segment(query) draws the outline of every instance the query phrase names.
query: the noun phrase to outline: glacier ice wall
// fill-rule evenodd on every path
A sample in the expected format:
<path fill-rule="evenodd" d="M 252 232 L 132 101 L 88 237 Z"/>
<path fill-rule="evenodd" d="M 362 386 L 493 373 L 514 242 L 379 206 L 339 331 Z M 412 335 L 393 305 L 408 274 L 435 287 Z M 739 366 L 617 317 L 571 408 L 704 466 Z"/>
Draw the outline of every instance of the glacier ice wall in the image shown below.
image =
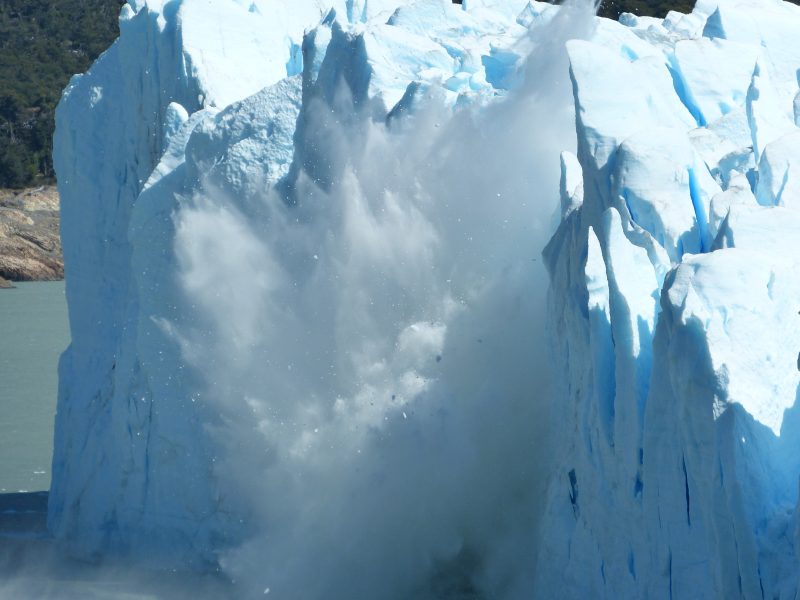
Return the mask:
<path fill-rule="evenodd" d="M 558 178 L 558 147 L 575 141 L 565 40 L 591 24 L 589 10 L 544 21 L 545 5 L 525 14 L 553 34 L 536 38 L 514 19 L 525 5 L 457 7 L 448 2 L 418 2 L 374 17 L 343 7 L 317 13 L 307 32 L 284 40 L 285 72 L 274 77 L 263 64 L 230 102 L 231 89 L 215 80 L 258 54 L 236 38 L 251 18 L 250 32 L 273 26 L 264 12 L 230 2 L 211 16 L 207 5 L 149 3 L 123 10 L 120 41 L 87 74 L 72 81 L 59 110 L 56 153 L 66 216 L 88 230 L 66 227 L 75 342 L 64 358 L 50 527 L 70 552 L 83 556 L 139 556 L 159 564 L 220 563 L 250 590 L 302 590 L 301 597 L 373 597 L 389 587 L 398 598 L 461 585 L 480 570 L 489 585 L 510 587 L 531 573 L 532 550 L 508 557 L 522 542 L 531 547 L 537 500 L 544 495 L 539 460 L 516 461 L 521 448 L 541 446 L 547 422 L 541 397 L 547 377 L 542 316 L 547 278 L 538 256 L 548 233 Z M 199 52 L 197 34 L 212 18 L 238 45 L 214 38 Z M 105 200 L 112 189 L 118 199 L 110 214 Z M 252 45 L 271 45 L 272 33 Z M 547 77 L 544 89 L 532 75 Z"/>
<path fill-rule="evenodd" d="M 489 597 L 796 597 L 797 492 L 800 469 L 798 264 L 800 135 L 797 127 L 800 9 L 779 1 L 701 0 L 692 14 L 671 13 L 663 20 L 623 15 L 620 23 L 591 17 L 589 7 L 500 0 L 329 1 L 139 0 L 122 8 L 119 39 L 86 74 L 72 79 L 57 112 L 55 163 L 59 179 L 72 344 L 62 358 L 49 527 L 68 552 L 83 557 L 134 557 L 162 565 L 222 566 L 245 596 L 438 598 L 468 593 Z"/>
<path fill-rule="evenodd" d="M 578 169 L 579 200 L 562 189 L 562 204 L 570 207 L 544 253 L 551 276 L 549 324 L 558 364 L 566 365 L 568 376 L 560 381 L 560 462 L 550 486 L 541 551 L 556 568 L 538 570 L 537 589 L 562 589 L 567 597 L 794 598 L 797 593 L 798 392 L 800 388 L 797 217 L 791 206 L 792 165 L 800 150 L 791 116 L 800 62 L 795 45 L 784 47 L 800 23 L 800 9 L 785 3 L 700 2 L 691 15 L 672 13 L 662 22 L 625 15 L 622 20 L 648 46 L 645 52 L 631 45 L 621 56 L 595 40 L 568 42 L 575 98 L 579 166 L 564 162 L 565 177 Z"/>

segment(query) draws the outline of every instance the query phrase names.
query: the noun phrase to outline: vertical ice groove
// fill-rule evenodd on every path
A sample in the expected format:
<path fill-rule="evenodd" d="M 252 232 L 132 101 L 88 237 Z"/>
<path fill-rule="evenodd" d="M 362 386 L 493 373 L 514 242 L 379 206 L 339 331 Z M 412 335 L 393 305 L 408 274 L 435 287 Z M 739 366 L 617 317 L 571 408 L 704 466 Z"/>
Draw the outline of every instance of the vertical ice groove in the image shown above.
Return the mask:
<path fill-rule="evenodd" d="M 684 481 L 685 497 L 686 517 L 687 525 L 691 528 L 691 511 L 690 494 L 688 473 L 687 473 L 685 457 L 682 457 L 682 466 Z"/>
<path fill-rule="evenodd" d="M 677 61 L 674 54 L 669 56 L 668 69 L 673 81 L 673 86 L 676 94 L 683 104 L 694 118 L 699 127 L 705 127 L 707 123 L 697 102 L 694 98 Z"/>
<path fill-rule="evenodd" d="M 700 252 L 708 252 L 710 244 L 709 242 L 708 219 L 701 195 L 695 170 L 692 166 L 687 172 L 689 183 L 689 188 L 690 196 L 695 215 L 699 236 Z"/>
<path fill-rule="evenodd" d="M 570 501 L 573 507 L 573 512 L 576 520 L 579 516 L 578 493 L 577 480 L 576 474 L 574 469 L 571 469 L 568 474 L 569 481 L 570 487 L 569 495 Z"/>
<path fill-rule="evenodd" d="M 597 396 L 597 408 L 600 419 L 600 425 L 609 446 L 614 446 L 615 416 L 615 391 L 616 387 L 615 376 L 615 346 L 611 322 L 612 318 L 609 297 L 609 288 L 606 264 L 602 255 L 601 246 L 592 228 L 590 228 L 586 266 L 586 285 L 588 293 L 589 321 L 590 332 L 589 337 L 593 352 L 593 360 L 594 384 Z"/>

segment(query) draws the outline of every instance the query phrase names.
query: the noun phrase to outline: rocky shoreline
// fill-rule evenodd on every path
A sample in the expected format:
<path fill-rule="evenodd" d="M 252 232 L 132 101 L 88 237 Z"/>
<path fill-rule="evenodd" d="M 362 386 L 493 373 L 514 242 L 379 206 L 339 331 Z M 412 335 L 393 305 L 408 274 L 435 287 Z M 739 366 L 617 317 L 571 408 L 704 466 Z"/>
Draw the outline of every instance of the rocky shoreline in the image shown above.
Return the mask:
<path fill-rule="evenodd" d="M 62 251 L 59 228 L 59 196 L 55 186 L 45 186 L 22 190 L 0 190 L 0 288 L 12 287 L 14 281 L 46 281 L 63 279 L 64 273 Z"/>

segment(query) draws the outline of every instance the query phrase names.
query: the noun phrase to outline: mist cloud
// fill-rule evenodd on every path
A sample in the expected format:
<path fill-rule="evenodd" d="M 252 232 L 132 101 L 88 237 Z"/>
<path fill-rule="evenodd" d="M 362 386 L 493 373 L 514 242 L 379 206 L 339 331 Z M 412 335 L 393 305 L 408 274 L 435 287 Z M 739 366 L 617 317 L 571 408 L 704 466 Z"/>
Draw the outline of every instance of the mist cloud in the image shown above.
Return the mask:
<path fill-rule="evenodd" d="M 528 41 L 532 53 L 519 72 L 524 82 L 504 100 L 452 111 L 432 92 L 414 115 L 385 125 L 357 112 L 344 89 L 332 107 L 318 100 L 306 114 L 306 135 L 315 139 L 315 155 L 335 157 L 325 185 L 300 172 L 290 202 L 276 191 L 250 197 L 232 197 L 208 183 L 176 214 L 176 247 L 189 317 L 180 328 L 188 360 L 205 374 L 203 396 L 222 417 L 211 433 L 218 452 L 215 472 L 228 505 L 247 517 L 248 541 L 221 556 L 223 567 L 253 595 L 268 593 L 280 598 L 431 598 L 467 590 L 493 597 L 523 597 L 534 568 L 536 523 L 546 475 L 548 374 L 544 313 L 547 279 L 539 258 L 558 197 L 558 152 L 574 146 L 574 118 L 564 41 L 589 33 L 591 9 L 569 7 Z"/>

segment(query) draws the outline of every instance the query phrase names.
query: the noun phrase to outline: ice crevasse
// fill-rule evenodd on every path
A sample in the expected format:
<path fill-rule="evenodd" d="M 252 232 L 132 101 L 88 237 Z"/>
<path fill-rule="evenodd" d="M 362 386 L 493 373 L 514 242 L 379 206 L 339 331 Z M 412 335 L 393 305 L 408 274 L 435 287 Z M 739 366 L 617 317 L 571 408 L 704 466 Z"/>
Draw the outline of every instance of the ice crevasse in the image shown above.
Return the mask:
<path fill-rule="evenodd" d="M 547 305 L 548 343 L 557 373 L 551 400 L 556 445 L 536 543 L 539 552 L 529 597 L 690 598 L 796 598 L 799 592 L 800 380 L 800 15 L 800 7 L 776 0 L 700 0 L 692 13 L 657 19 L 623 14 L 618 23 L 595 17 L 589 33 L 566 42 L 577 147 L 562 154 L 558 221 L 542 255 L 550 278 Z M 243 325 L 219 353 L 230 358 L 259 344 L 249 337 L 263 305 L 219 298 L 218 309 L 200 306 L 206 330 L 186 321 L 192 295 L 203 305 L 202 290 L 216 284 L 272 294 L 283 267 L 312 271 L 288 249 L 277 267 L 263 257 L 237 215 L 254 216 L 267 210 L 254 199 L 271 192 L 297 208 L 297 222 L 313 221 L 305 211 L 328 209 L 301 201 L 308 179 L 325 191 L 343 171 L 313 120 L 320 105 L 349 127 L 341 106 L 354 107 L 372 123 L 397 124 L 425 110 L 425 97 L 436 96 L 453 120 L 466 108 L 489 109 L 525 84 L 525 52 L 564 8 L 537 2 L 472 0 L 460 6 L 438 0 L 333 1 L 137 0 L 122 7 L 119 39 L 85 74 L 72 79 L 58 108 L 54 157 L 59 184 L 72 344 L 62 358 L 49 527 L 70 552 L 81 556 L 165 554 L 190 564 L 214 560 L 216 550 L 236 541 L 237 504 L 220 491 L 214 465 L 214 423 L 199 392 L 204 370 L 190 359 L 227 311 L 239 312 Z M 247 270 L 231 263 L 222 282 L 207 281 L 180 250 L 186 224 L 174 216 L 209 189 L 221 199 L 198 252 L 222 232 L 241 242 Z M 436 319 L 405 328 L 396 345 L 397 372 L 422 374 L 414 353 L 439 349 L 444 329 Z M 422 394 L 430 381 L 422 376 L 402 380 L 401 398 Z M 308 322 L 341 337 L 337 324 L 309 312 Z M 397 250 L 404 261 L 427 261 L 426 248 Z M 388 206 L 393 218 L 415 222 L 416 209 Z M 367 407 L 359 415 L 372 427 L 377 409 Z M 322 229 L 313 233 L 321 245 L 333 243 Z M 364 240 L 388 252 L 381 240 Z"/>

